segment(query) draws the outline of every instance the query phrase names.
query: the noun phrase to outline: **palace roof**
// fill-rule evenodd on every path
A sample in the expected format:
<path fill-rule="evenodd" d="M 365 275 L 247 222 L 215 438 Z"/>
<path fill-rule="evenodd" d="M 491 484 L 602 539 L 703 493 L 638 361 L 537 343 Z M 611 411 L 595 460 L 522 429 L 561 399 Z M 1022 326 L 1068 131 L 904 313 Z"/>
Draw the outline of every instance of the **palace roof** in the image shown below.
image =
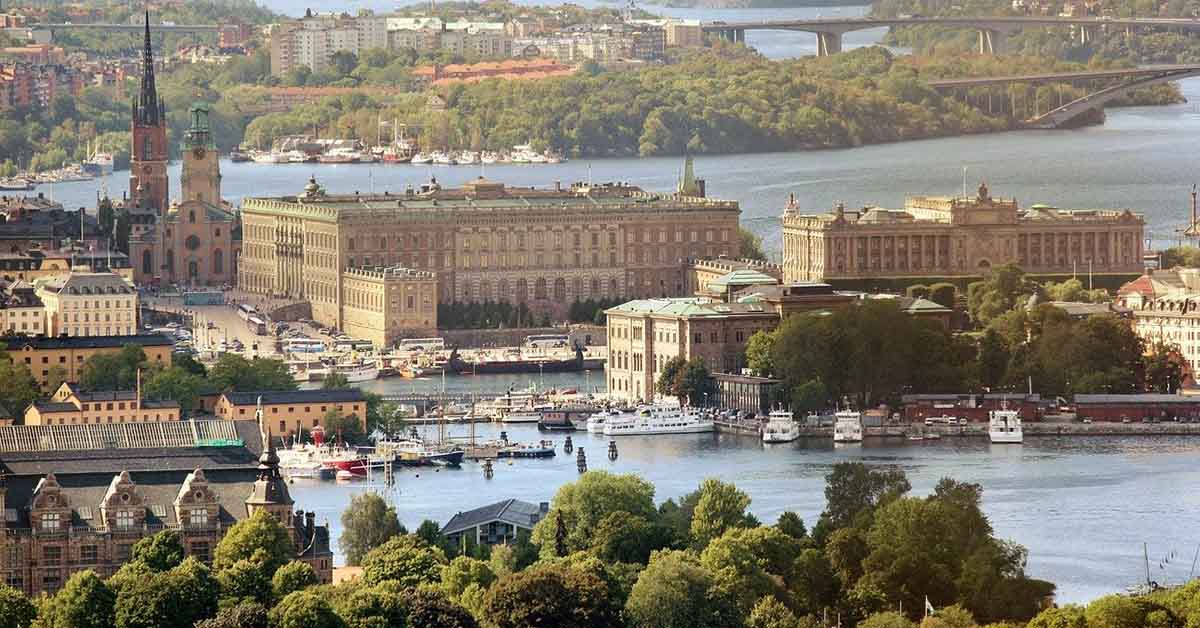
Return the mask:
<path fill-rule="evenodd" d="M 714 303 L 703 297 L 678 297 L 676 298 L 654 298 L 633 300 L 606 310 L 607 313 L 634 315 L 639 314 L 670 317 L 694 318 L 741 316 L 777 316 L 776 312 L 766 310 L 763 306 L 755 302 Z"/>

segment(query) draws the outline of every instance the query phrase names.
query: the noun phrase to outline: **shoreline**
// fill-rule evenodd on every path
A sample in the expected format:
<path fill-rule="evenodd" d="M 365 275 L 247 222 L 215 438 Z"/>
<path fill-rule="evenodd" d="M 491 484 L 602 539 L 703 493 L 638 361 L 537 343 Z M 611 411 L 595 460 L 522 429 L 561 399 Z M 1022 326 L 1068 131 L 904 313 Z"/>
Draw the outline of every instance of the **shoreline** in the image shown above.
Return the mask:
<path fill-rule="evenodd" d="M 1200 423 L 1120 423 L 1102 422 L 1086 424 L 1082 423 L 1050 423 L 1024 422 L 1023 427 L 1025 437 L 1050 437 L 1073 436 L 1081 437 L 1128 436 L 1200 436 Z M 891 440 L 922 434 L 936 434 L 941 438 L 988 438 L 988 426 L 984 423 L 974 423 L 964 426 L 952 427 L 942 426 L 925 428 L 922 424 L 863 427 L 864 438 Z M 716 433 L 740 436 L 758 436 L 760 432 L 757 425 L 718 423 Z M 800 438 L 832 438 L 834 429 L 830 427 L 801 427 Z M 925 442 L 934 438 L 914 442 Z"/>

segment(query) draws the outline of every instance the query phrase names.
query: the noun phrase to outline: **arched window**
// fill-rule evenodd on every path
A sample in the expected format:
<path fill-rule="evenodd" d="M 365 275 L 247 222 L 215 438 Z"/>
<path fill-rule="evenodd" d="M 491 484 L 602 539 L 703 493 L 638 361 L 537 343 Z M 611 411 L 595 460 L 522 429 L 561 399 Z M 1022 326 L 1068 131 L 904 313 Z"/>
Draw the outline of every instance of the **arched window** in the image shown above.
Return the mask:
<path fill-rule="evenodd" d="M 144 250 L 142 256 L 142 272 L 149 276 L 153 276 L 154 272 L 152 260 L 152 253 L 148 250 Z"/>
<path fill-rule="evenodd" d="M 198 263 L 194 260 L 189 261 L 188 268 L 188 276 L 190 279 L 194 279 L 198 277 Z"/>
<path fill-rule="evenodd" d="M 195 223 L 196 221 L 196 215 L 194 210 L 189 210 L 189 222 L 191 223 Z"/>
<path fill-rule="evenodd" d="M 493 297 L 491 290 L 491 286 L 490 281 L 484 280 L 480 282 L 479 295 L 479 300 L 486 302 L 492 301 Z"/>
<path fill-rule="evenodd" d="M 566 283 L 562 277 L 555 279 L 554 284 L 554 293 L 553 291 L 554 300 L 561 303 L 566 301 Z"/>
<path fill-rule="evenodd" d="M 213 251 L 213 272 L 218 275 L 223 274 L 223 252 L 220 248 Z"/>
<path fill-rule="evenodd" d="M 547 286 L 545 278 L 538 278 L 535 283 L 534 294 L 534 300 L 543 300 L 547 298 Z"/>
<path fill-rule="evenodd" d="M 147 161 L 152 159 L 153 149 L 153 145 L 152 138 L 148 135 L 143 138 L 142 153 L 142 159 Z"/>
<path fill-rule="evenodd" d="M 591 285 L 589 297 L 596 298 L 600 296 L 601 292 L 601 284 L 599 278 L 592 278 Z"/>
<path fill-rule="evenodd" d="M 574 294 L 573 295 L 574 300 L 581 300 L 583 292 L 583 283 L 582 279 L 577 277 L 573 279 L 572 286 Z"/>

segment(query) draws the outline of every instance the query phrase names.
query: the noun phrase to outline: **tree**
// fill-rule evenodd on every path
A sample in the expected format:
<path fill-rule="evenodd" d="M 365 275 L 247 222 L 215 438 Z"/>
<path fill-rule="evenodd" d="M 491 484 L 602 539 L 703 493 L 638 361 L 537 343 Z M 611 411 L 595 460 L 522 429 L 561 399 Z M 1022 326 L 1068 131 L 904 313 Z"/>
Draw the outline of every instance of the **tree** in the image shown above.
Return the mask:
<path fill-rule="evenodd" d="M 209 382 L 216 391 L 261 391 L 296 390 L 298 385 L 288 371 L 286 364 L 279 360 L 255 357 L 252 361 L 237 354 L 223 353 L 210 371 Z"/>
<path fill-rule="evenodd" d="M 293 592 L 302 590 L 319 583 L 319 581 L 311 565 L 305 562 L 293 560 L 279 568 L 271 579 L 271 588 L 274 599 L 280 600 Z"/>
<path fill-rule="evenodd" d="M 196 622 L 210 617 L 217 612 L 217 586 L 209 576 L 208 568 L 193 558 L 189 558 L 174 569 L 134 581 L 120 589 L 116 600 L 115 625 L 119 628 L 191 628 Z"/>
<path fill-rule="evenodd" d="M 21 592 L 6 585 L 0 584 L 0 628 L 31 628 L 37 616 L 37 609 L 29 599 Z M 58 628 L 58 626 L 79 626 L 79 628 L 90 628 L 111 625 L 111 615 L 108 624 L 83 623 L 71 624 L 62 624 L 46 623 L 40 624 L 48 628 Z"/>
<path fill-rule="evenodd" d="M 826 554 L 817 549 L 809 548 L 801 551 L 794 562 L 791 575 L 787 580 L 793 593 L 795 606 L 810 613 L 817 613 L 836 604 L 840 591 L 840 582 Z"/>
<path fill-rule="evenodd" d="M 228 530 L 215 549 L 213 565 L 218 571 L 240 560 L 247 559 L 259 560 L 263 564 L 265 573 L 272 577 L 277 569 L 294 558 L 295 550 L 288 532 L 275 517 L 264 510 L 256 510 L 253 515 L 236 523 Z M 260 556 L 255 555 L 260 549 L 264 554 Z"/>
<path fill-rule="evenodd" d="M 697 560 L 685 552 L 675 551 L 662 551 L 654 554 L 646 568 L 639 576 L 631 591 L 625 608 L 626 616 L 639 628 L 726 628 L 741 625 L 741 617 L 728 594 L 718 589 L 711 573 L 698 564 Z"/>
<path fill-rule="evenodd" d="M 478 628 L 477 622 L 466 609 L 448 600 L 443 593 L 434 589 L 424 588 L 419 588 L 404 592 L 404 596 L 408 611 L 408 628 Z"/>
<path fill-rule="evenodd" d="M 347 51 L 337 51 L 332 56 L 331 63 L 336 72 L 340 75 L 344 76 L 349 74 L 357 67 L 359 63 L 355 54 Z"/>
<path fill-rule="evenodd" d="M 874 470 L 859 462 L 843 462 L 835 465 L 826 477 L 825 495 L 827 506 L 821 517 L 823 522 L 829 529 L 833 530 L 851 525 L 861 514 L 871 512 L 877 507 L 909 492 L 911 486 L 902 470 Z"/>
<path fill-rule="evenodd" d="M 59 365 L 54 365 L 48 370 L 47 377 L 46 389 L 50 391 L 56 391 L 63 383 L 67 381 L 69 374 L 65 368 Z"/>
<path fill-rule="evenodd" d="M 254 602 L 242 602 L 233 606 L 222 608 L 214 617 L 197 622 L 195 628 L 268 628 L 268 609 L 260 603 Z"/>
<path fill-rule="evenodd" d="M 446 551 L 452 551 L 447 548 L 448 543 L 446 538 L 441 532 L 441 526 L 438 522 L 428 519 L 421 521 L 414 534 L 428 545 L 432 547 L 439 547 Z"/>
<path fill-rule="evenodd" d="M 368 552 L 361 561 L 364 581 L 370 585 L 390 580 L 395 581 L 405 587 L 415 587 L 422 584 L 435 583 L 440 579 L 442 565 L 448 564 L 444 553 L 440 548 L 430 547 L 415 535 L 405 534 L 393 538 Z"/>
<path fill-rule="evenodd" d="M 485 599 L 484 615 L 490 625 L 496 628 L 520 628 L 535 626 L 571 628 L 578 626 L 602 628 L 616 628 L 621 625 L 620 610 L 613 602 L 607 584 L 593 573 L 572 568 L 558 562 L 506 576 L 489 589 Z"/>
<path fill-rule="evenodd" d="M 16 362 L 6 352 L 0 351 L 0 406 L 8 410 L 14 416 L 23 416 L 24 411 L 40 394 L 39 387 L 30 370 L 25 364 Z"/>
<path fill-rule="evenodd" d="M 1166 344 L 1160 341 L 1152 343 L 1149 353 L 1144 359 L 1145 382 L 1144 388 L 1149 391 L 1164 393 L 1172 393 L 1178 391 L 1182 384 L 1186 363 L 1177 346 Z"/>
<path fill-rule="evenodd" d="M 732 485 L 713 478 L 707 478 L 700 484 L 699 497 L 694 510 L 690 528 L 690 535 L 695 546 L 702 548 L 731 528 L 749 525 L 746 511 L 751 501 L 749 496 Z"/>
<path fill-rule="evenodd" d="M 976 628 L 977 625 L 974 618 L 970 612 L 958 604 L 956 604 L 937 609 L 936 613 L 925 618 L 922 622 L 922 628 Z"/>
<path fill-rule="evenodd" d="M 993 319 L 1010 310 L 1028 296 L 1038 292 L 1038 286 L 1027 278 L 1023 270 L 1014 264 L 1010 263 L 992 268 L 985 280 L 970 284 L 968 292 L 968 306 L 972 319 L 981 325 L 986 325 Z"/>
<path fill-rule="evenodd" d="M 368 588 L 355 585 L 348 587 L 339 587 L 344 594 L 334 595 L 330 601 L 339 617 L 344 621 L 348 628 L 372 628 L 376 626 L 406 626 L 408 622 L 408 613 L 407 604 L 395 582 Z"/>
<path fill-rule="evenodd" d="M 339 545 L 346 558 L 347 565 L 358 565 L 366 554 L 395 536 L 408 533 L 400 522 L 395 508 L 384 500 L 378 493 L 368 492 L 352 496 L 349 504 L 341 516 L 343 531 L 339 539 Z"/>
<path fill-rule="evenodd" d="M 1065 605 L 1067 606 L 1049 608 L 1042 611 L 1029 622 L 1027 628 L 1088 628 L 1088 621 L 1085 615 L 1085 609 L 1075 605 Z"/>
<path fill-rule="evenodd" d="M 774 371 L 774 365 L 771 359 L 771 355 L 775 339 L 773 332 L 765 330 L 758 330 L 748 340 L 745 351 L 746 366 L 759 376 L 771 377 Z"/>
<path fill-rule="evenodd" d="M 748 615 L 761 597 L 771 596 L 790 603 L 790 594 L 783 585 L 783 580 L 791 575 L 794 559 L 799 549 L 799 542 L 773 528 L 758 527 L 754 528 L 732 528 L 721 536 L 712 540 L 700 555 L 700 564 L 713 574 L 714 580 L 721 589 L 729 594 L 743 614 Z"/>
<path fill-rule="evenodd" d="M 858 624 L 859 628 L 917 628 L 916 624 L 900 613 L 895 611 L 888 611 L 871 615 Z"/>
<path fill-rule="evenodd" d="M 185 416 L 190 414 L 197 409 L 199 398 L 207 385 L 205 380 L 202 376 L 194 374 L 180 367 L 173 366 L 153 374 L 143 385 L 143 394 L 147 399 L 158 400 L 174 400 L 178 402 L 182 412 Z"/>
<path fill-rule="evenodd" d="M 263 562 L 266 554 L 264 550 L 256 551 L 256 558 L 240 559 L 217 572 L 217 579 L 223 600 L 239 603 L 250 602 L 267 603 L 271 602 L 271 591 L 272 578 L 266 574 Z"/>
<path fill-rule="evenodd" d="M 789 608 L 773 597 L 762 597 L 754 606 L 748 617 L 746 624 L 747 628 L 798 628 L 799 621 Z"/>
<path fill-rule="evenodd" d="M 269 625 L 273 628 L 343 628 L 343 622 L 325 600 L 319 595 L 311 591 L 296 591 L 283 598 L 269 613 Z"/>
<path fill-rule="evenodd" d="M 469 587 L 477 586 L 486 590 L 498 577 L 488 562 L 466 556 L 457 556 L 450 563 L 442 568 L 441 575 L 441 588 L 451 600 L 458 600 Z"/>
<path fill-rule="evenodd" d="M 793 511 L 784 511 L 779 517 L 775 526 L 780 531 L 795 539 L 800 540 L 806 539 L 808 534 L 804 523 L 801 517 Z"/>
<path fill-rule="evenodd" d="M 179 565 L 184 560 L 184 550 L 179 532 L 173 529 L 165 529 L 151 536 L 143 538 L 133 545 L 130 559 L 143 562 L 154 571 L 167 571 Z"/>
<path fill-rule="evenodd" d="M 905 291 L 906 296 L 912 298 L 928 298 L 930 294 L 930 287 L 923 284 L 914 284 L 907 287 Z"/>
<path fill-rule="evenodd" d="M 41 628 L 108 628 L 114 625 L 116 596 L 113 590 L 91 570 L 83 570 L 72 575 L 61 590 L 43 603 L 36 624 Z M 9 604 L 11 588 L 4 587 L 0 592 L 4 612 L 0 613 L 0 626 L 31 626 L 32 612 L 18 603 Z M 18 620 L 10 625 L 5 623 L 11 613 L 12 618 Z"/>
<path fill-rule="evenodd" d="M 653 551 L 671 547 L 674 540 L 674 533 L 668 528 L 658 523 L 649 521 L 644 517 L 618 511 L 610 513 L 601 520 L 594 530 L 589 552 L 608 563 L 628 563 L 645 564 Z"/>
<path fill-rule="evenodd" d="M 991 388 L 997 387 L 1004 380 L 1011 357 L 1010 353 L 1002 338 L 993 327 L 989 327 L 980 340 L 978 357 L 980 382 L 986 387 Z"/>
<path fill-rule="evenodd" d="M 686 361 L 680 356 L 668 361 L 660 375 L 656 388 L 658 394 L 673 396 L 679 398 L 680 403 L 698 406 L 706 403 L 709 397 L 715 394 L 715 387 L 707 367 L 702 358 L 694 357 Z"/>
<path fill-rule="evenodd" d="M 589 471 L 574 482 L 566 484 L 559 488 L 551 504 L 551 513 L 535 526 L 532 535 L 533 543 L 540 546 L 543 556 L 551 556 L 554 549 L 555 521 L 560 511 L 567 531 L 568 552 L 584 551 L 591 545 L 592 533 L 604 517 L 613 512 L 624 512 L 650 520 L 655 517 L 653 485 L 636 475 L 617 475 L 602 471 Z"/>
<path fill-rule="evenodd" d="M 332 373 L 325 378 L 322 383 L 322 390 L 338 390 L 350 388 L 349 379 L 343 373 Z"/>
<path fill-rule="evenodd" d="M 744 259 L 761 260 L 765 261 L 767 257 L 763 249 L 762 242 L 762 238 L 750 231 L 744 227 L 739 227 L 738 231 L 739 241 L 739 257 Z"/>
<path fill-rule="evenodd" d="M 135 387 L 138 369 L 148 368 L 145 352 L 140 345 L 126 344 L 117 353 L 94 354 L 83 363 L 79 384 L 84 390 L 99 391 L 130 390 Z"/>
<path fill-rule="evenodd" d="M 338 408 L 335 406 L 328 409 L 321 422 L 326 434 L 335 436 L 344 442 L 352 444 L 366 442 L 366 435 L 363 429 L 361 419 L 353 414 L 343 415 Z"/>
<path fill-rule="evenodd" d="M 941 282 L 930 285 L 928 298 L 932 301 L 949 309 L 955 309 L 955 304 L 957 297 L 957 287 L 950 283 Z"/>

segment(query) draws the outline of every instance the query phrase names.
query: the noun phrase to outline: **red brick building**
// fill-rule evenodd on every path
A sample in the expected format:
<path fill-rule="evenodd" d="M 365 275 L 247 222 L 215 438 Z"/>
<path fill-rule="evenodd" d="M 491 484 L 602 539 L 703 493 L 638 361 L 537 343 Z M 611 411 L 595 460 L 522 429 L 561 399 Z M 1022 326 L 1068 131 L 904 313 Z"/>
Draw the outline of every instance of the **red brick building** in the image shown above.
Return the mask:
<path fill-rule="evenodd" d="M 1074 397 L 1077 416 L 1095 421 L 1121 422 L 1126 421 L 1141 422 L 1147 419 L 1162 421 L 1172 421 L 1176 419 L 1200 420 L 1200 397 L 1172 394 L 1146 393 L 1142 394 L 1081 394 Z"/>
<path fill-rule="evenodd" d="M 990 411 L 1006 408 L 1018 411 L 1023 421 L 1035 421 L 1040 419 L 1045 403 L 1039 394 L 1026 395 L 1002 394 L 991 393 L 987 394 L 910 394 L 901 396 L 904 409 L 904 419 L 909 422 L 923 422 L 926 418 L 947 416 L 966 419 L 971 422 L 988 422 Z"/>

